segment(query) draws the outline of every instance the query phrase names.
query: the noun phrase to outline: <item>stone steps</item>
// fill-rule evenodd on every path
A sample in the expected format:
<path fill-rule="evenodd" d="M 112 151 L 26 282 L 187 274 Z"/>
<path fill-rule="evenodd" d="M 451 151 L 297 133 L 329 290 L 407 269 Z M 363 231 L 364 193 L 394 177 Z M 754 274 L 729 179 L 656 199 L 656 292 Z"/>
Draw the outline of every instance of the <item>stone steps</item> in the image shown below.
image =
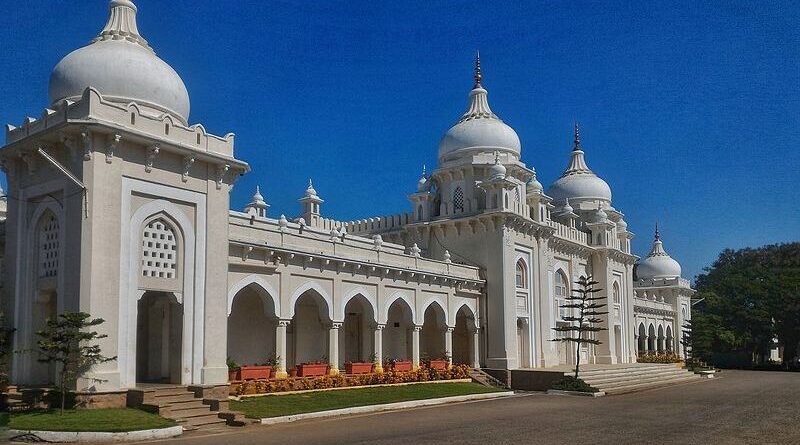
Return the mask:
<path fill-rule="evenodd" d="M 654 364 L 652 365 L 634 365 L 585 370 L 580 373 L 580 378 L 590 385 L 608 394 L 620 394 L 685 383 L 701 379 L 701 377 L 692 373 L 673 364 Z M 570 373 L 565 371 L 565 375 L 573 375 Z"/>
<path fill-rule="evenodd" d="M 203 390 L 194 387 L 174 386 L 156 386 L 151 388 L 144 388 L 129 390 L 128 395 L 128 405 L 149 411 L 170 419 L 174 420 L 186 430 L 194 430 L 207 427 L 227 425 L 236 426 L 243 426 L 246 422 L 241 414 L 227 411 L 228 401 L 220 398 L 208 399 L 202 397 Z"/>
<path fill-rule="evenodd" d="M 475 382 L 488 387 L 496 388 L 507 389 L 507 386 L 500 381 L 491 376 L 485 372 L 479 369 L 472 369 L 469 374 L 471 379 Z"/>

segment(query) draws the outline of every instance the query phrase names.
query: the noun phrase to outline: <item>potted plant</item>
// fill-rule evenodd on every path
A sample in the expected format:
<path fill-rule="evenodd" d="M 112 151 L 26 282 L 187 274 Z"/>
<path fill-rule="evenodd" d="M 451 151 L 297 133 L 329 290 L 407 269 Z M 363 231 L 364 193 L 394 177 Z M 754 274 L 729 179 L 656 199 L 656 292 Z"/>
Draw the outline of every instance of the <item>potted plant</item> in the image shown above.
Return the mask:
<path fill-rule="evenodd" d="M 384 365 L 384 369 L 395 371 L 411 371 L 413 367 L 412 361 L 408 360 L 401 360 L 390 358 L 385 361 Z"/>
<path fill-rule="evenodd" d="M 229 381 L 237 381 L 241 380 L 241 369 L 238 364 L 229 357 L 228 357 L 227 361 Z"/>
<path fill-rule="evenodd" d="M 427 364 L 429 368 L 434 369 L 447 369 L 449 362 L 450 358 L 449 354 L 446 350 L 439 358 L 429 360 Z"/>
<path fill-rule="evenodd" d="M 297 376 L 300 377 L 319 376 L 323 376 L 328 373 L 329 365 L 326 361 L 320 360 L 313 362 L 308 362 L 297 365 Z"/>
<path fill-rule="evenodd" d="M 366 374 L 372 372 L 374 364 L 373 362 L 345 362 L 345 370 L 346 374 Z"/>

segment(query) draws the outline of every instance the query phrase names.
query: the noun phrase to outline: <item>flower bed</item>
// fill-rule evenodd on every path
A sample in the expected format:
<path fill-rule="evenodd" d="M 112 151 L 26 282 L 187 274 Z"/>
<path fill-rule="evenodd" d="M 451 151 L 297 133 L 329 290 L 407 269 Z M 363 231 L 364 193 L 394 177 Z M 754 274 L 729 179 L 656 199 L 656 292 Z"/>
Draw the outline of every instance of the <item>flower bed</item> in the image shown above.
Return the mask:
<path fill-rule="evenodd" d="M 232 384 L 230 394 L 236 396 L 243 395 L 262 394 L 302 390 L 375 385 L 460 379 L 469 378 L 469 367 L 465 365 L 456 365 L 445 370 L 425 368 L 411 371 L 387 371 L 383 373 L 377 373 L 348 375 L 326 376 L 314 378 L 291 378 L 280 380 L 260 380 L 246 381 Z"/>
<path fill-rule="evenodd" d="M 345 372 L 348 374 L 366 374 L 372 372 L 374 364 L 371 362 L 346 362 L 345 365 Z"/>
<path fill-rule="evenodd" d="M 638 355 L 637 360 L 638 363 L 661 363 L 665 364 L 670 363 L 680 363 L 682 360 L 676 353 L 672 352 L 643 352 Z"/>

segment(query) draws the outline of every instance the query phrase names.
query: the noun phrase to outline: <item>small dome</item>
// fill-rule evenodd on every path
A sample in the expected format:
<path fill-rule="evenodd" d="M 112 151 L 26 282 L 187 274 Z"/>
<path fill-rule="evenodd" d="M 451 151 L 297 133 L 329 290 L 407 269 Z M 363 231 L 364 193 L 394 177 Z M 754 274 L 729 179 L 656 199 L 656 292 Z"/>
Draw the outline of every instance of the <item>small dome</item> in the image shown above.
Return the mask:
<path fill-rule="evenodd" d="M 581 146 L 579 130 L 576 124 L 575 131 L 575 144 L 573 149 L 570 163 L 561 177 L 553 183 L 547 193 L 550 196 L 556 201 L 562 201 L 567 198 L 574 199 L 586 199 L 601 200 L 610 202 L 612 198 L 611 190 L 607 183 L 590 170 L 585 161 L 584 154 Z"/>
<path fill-rule="evenodd" d="M 317 191 L 314 189 L 313 184 L 311 179 L 309 179 L 308 185 L 306 190 L 305 193 L 305 197 L 317 197 Z"/>
<path fill-rule="evenodd" d="M 657 228 L 655 238 L 651 251 L 647 257 L 638 261 L 636 265 L 636 276 L 638 280 L 649 280 L 659 278 L 673 278 L 680 277 L 682 272 L 680 264 L 675 260 L 669 256 L 663 248 L 663 245 Z"/>
<path fill-rule="evenodd" d="M 533 193 L 542 193 L 543 191 L 543 187 L 542 185 L 538 180 L 536 175 L 534 171 L 534 173 L 530 180 L 528 181 L 527 186 L 527 190 L 528 194 Z"/>
<path fill-rule="evenodd" d="M 428 191 L 429 187 L 429 182 L 426 173 L 426 169 L 423 165 L 423 169 L 422 174 L 419 180 L 418 181 L 417 188 L 417 192 L 419 193 Z"/>
<path fill-rule="evenodd" d="M 489 167 L 488 172 L 488 180 L 492 181 L 495 180 L 500 180 L 505 179 L 507 173 L 507 169 L 504 165 L 500 163 L 499 158 L 499 153 L 496 153 L 495 158 L 495 163 Z"/>
<path fill-rule="evenodd" d="M 156 55 L 145 39 L 139 35 L 136 20 L 137 7 L 129 0 L 113 0 L 110 4 L 110 18 L 98 37 L 89 44 L 70 53 L 57 64 L 50 77 L 49 94 L 51 102 L 55 104 L 65 99 L 75 100 L 81 97 L 86 88 L 93 87 L 107 100 L 124 104 L 135 102 L 145 109 L 152 108 L 153 114 L 168 113 L 178 117 L 183 123 L 187 123 L 190 109 L 189 95 L 184 83 L 174 69 Z"/>
<path fill-rule="evenodd" d="M 448 130 L 440 141 L 438 154 L 441 161 L 464 154 L 476 152 L 490 153 L 497 151 L 510 153 L 519 158 L 521 151 L 521 144 L 517 133 L 491 111 L 488 101 L 488 92 L 481 84 L 482 76 L 480 68 L 480 60 L 479 55 L 476 59 L 475 76 L 475 85 L 469 96 L 470 102 L 467 110 L 456 124 Z"/>
<path fill-rule="evenodd" d="M 622 232 L 626 232 L 628 227 L 626 221 L 623 219 L 619 219 L 616 224 L 617 226 L 618 231 Z"/>

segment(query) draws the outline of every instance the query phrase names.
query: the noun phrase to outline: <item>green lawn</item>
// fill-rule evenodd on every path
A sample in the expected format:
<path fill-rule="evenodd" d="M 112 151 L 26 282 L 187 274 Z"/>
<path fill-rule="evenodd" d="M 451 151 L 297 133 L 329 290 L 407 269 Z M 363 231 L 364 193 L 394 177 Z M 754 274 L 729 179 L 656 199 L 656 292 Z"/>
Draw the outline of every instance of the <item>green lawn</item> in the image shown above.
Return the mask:
<path fill-rule="evenodd" d="M 361 406 L 416 400 L 472 394 L 491 393 L 499 390 L 474 383 L 458 382 L 454 383 L 431 383 L 343 390 L 319 391 L 301 394 L 281 395 L 276 395 L 248 398 L 238 401 L 231 401 L 231 409 L 243 413 L 250 418 L 265 418 Z"/>
<path fill-rule="evenodd" d="M 25 430 L 60 431 L 83 432 L 89 431 L 100 432 L 122 432 L 162 428 L 174 426 L 175 422 L 144 411 L 133 409 L 98 409 L 94 410 L 68 410 L 61 416 L 57 410 L 11 413 L 8 427 L 12 429 Z"/>

